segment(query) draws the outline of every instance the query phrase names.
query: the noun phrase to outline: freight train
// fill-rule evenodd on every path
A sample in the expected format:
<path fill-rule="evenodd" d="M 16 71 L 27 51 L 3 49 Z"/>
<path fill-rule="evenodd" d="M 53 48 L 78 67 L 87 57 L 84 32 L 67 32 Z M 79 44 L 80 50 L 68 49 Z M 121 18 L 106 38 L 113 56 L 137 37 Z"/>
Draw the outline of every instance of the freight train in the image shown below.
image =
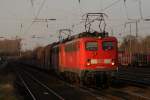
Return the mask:
<path fill-rule="evenodd" d="M 118 61 L 120 66 L 125 66 L 123 67 L 128 66 L 129 66 L 132 67 L 130 66 L 135 67 L 149 67 L 150 65 L 150 54 L 146 53 L 145 54 L 143 53 L 135 53 L 127 51 L 122 51 L 124 52 L 119 52 L 118 57 L 119 58 Z"/>
<path fill-rule="evenodd" d="M 60 42 L 50 44 L 45 47 L 37 49 L 36 52 L 36 57 L 35 57 L 39 65 L 38 67 L 42 69 L 54 71 L 65 79 L 77 84 L 91 85 L 95 84 L 99 86 L 106 87 L 108 86 L 109 82 L 113 76 L 115 71 L 117 71 L 118 65 L 118 52 L 117 39 L 114 37 L 108 36 L 106 32 L 102 33 L 95 32 L 91 33 L 87 32 L 84 32 L 77 35 L 72 36 L 63 40 Z"/>

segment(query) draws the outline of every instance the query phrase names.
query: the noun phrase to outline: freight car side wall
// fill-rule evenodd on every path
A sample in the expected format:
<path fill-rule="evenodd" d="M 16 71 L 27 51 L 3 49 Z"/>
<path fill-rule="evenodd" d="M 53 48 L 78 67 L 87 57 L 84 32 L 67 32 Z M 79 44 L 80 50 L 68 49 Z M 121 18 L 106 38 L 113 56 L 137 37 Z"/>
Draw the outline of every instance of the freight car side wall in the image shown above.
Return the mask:
<path fill-rule="evenodd" d="M 51 62 L 51 69 L 55 71 L 56 71 L 60 70 L 58 69 L 59 65 L 59 45 L 57 45 L 52 48 Z"/>
<path fill-rule="evenodd" d="M 60 68 L 61 72 L 68 71 L 74 72 L 78 72 L 80 69 L 80 41 L 78 40 L 72 40 L 74 41 L 70 41 L 63 44 L 61 44 L 60 49 L 60 57 L 59 55 L 60 59 Z"/>
<path fill-rule="evenodd" d="M 126 51 L 124 52 L 119 53 L 119 57 L 120 65 L 125 66 L 131 66 L 142 67 L 149 66 L 150 61 L 149 56 L 150 55 L 138 53 L 128 52 Z"/>
<path fill-rule="evenodd" d="M 59 58 L 59 71 L 62 72 L 63 72 L 63 70 L 65 66 L 64 66 L 66 61 L 65 57 L 66 59 L 66 57 L 64 49 L 64 44 L 60 44 Z"/>
<path fill-rule="evenodd" d="M 44 64 L 45 58 L 44 58 L 45 56 L 45 52 L 43 47 L 39 48 L 38 47 L 37 54 L 37 59 L 38 67 L 42 69 L 44 68 Z"/>
<path fill-rule="evenodd" d="M 45 47 L 45 68 L 46 70 L 50 70 L 51 66 L 51 45 L 49 45 Z"/>

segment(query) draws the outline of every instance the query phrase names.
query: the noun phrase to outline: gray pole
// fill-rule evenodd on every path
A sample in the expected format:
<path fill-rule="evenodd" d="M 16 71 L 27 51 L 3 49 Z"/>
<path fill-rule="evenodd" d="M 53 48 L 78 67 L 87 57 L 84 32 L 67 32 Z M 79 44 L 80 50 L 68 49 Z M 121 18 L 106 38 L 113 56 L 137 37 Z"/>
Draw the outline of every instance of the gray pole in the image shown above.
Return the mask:
<path fill-rule="evenodd" d="M 130 43 L 129 46 L 130 44 L 129 48 L 130 47 L 129 49 L 130 57 L 130 64 L 132 59 L 131 46 L 131 34 L 132 30 L 131 29 L 132 27 L 130 22 L 130 41 L 129 39 Z"/>
<path fill-rule="evenodd" d="M 138 37 L 138 22 L 136 20 L 136 37 Z"/>

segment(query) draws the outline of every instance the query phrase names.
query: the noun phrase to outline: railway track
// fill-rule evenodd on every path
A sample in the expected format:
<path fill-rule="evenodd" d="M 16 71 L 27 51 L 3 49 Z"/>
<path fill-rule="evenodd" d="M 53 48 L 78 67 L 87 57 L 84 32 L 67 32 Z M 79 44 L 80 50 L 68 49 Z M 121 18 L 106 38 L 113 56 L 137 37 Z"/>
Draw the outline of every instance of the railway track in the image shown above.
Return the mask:
<path fill-rule="evenodd" d="M 50 100 L 48 99 L 57 100 L 65 100 L 64 98 L 48 87 L 35 78 L 29 74 L 25 72 L 21 73 L 17 73 L 17 74 L 19 77 L 19 78 L 26 89 L 30 95 L 33 100 Z M 37 90 L 38 88 L 38 92 Z"/>
<path fill-rule="evenodd" d="M 111 93 L 115 93 L 115 95 L 119 95 L 125 99 L 126 100 L 150 100 L 150 96 L 149 95 L 141 94 L 143 93 L 139 92 L 143 90 L 140 88 L 135 87 L 131 86 L 128 86 L 128 87 L 120 89 L 112 88 L 111 87 L 109 91 L 111 91 Z"/>
<path fill-rule="evenodd" d="M 100 95 L 102 99 L 103 97 L 104 100 L 150 100 L 150 91 L 143 90 L 142 88 L 132 86 L 128 86 L 124 88 L 115 88 L 111 87 L 107 89 L 96 88 L 96 89 L 84 87 L 80 87 L 84 90 L 85 90 L 89 91 L 94 94 L 96 95 Z"/>
<path fill-rule="evenodd" d="M 81 91 L 86 94 L 91 95 L 91 96 L 96 98 L 96 100 L 150 100 L 150 97 L 148 95 L 150 94 L 145 95 L 140 93 L 139 91 L 144 91 L 140 88 L 138 87 L 134 87 L 137 89 L 134 89 L 137 91 L 131 91 L 132 89 L 130 88 L 133 88 L 133 86 L 130 86 L 129 90 L 128 91 L 128 86 L 125 88 L 117 88 L 111 87 L 108 89 L 95 88 L 83 87 L 84 86 L 79 87 L 72 85 L 61 80 L 62 83 L 66 85 L 64 87 L 67 87 L 68 86 L 72 88 L 73 90 L 73 88 Z M 40 72 L 37 70 L 30 68 L 25 68 L 24 71 L 25 69 L 27 74 L 28 73 L 32 75 L 32 77 L 36 77 L 34 78 L 39 77 L 44 75 L 42 74 L 45 74 L 43 78 L 39 78 L 41 79 L 38 81 L 42 82 L 48 86 L 48 82 L 44 80 L 48 80 L 49 78 L 47 77 L 49 77 L 46 73 Z M 64 89 L 66 92 L 67 90 L 66 88 L 66 90 L 63 88 L 63 90 L 62 89 L 61 87 L 60 90 L 61 90 L 64 91 Z M 67 100 L 71 100 L 73 99 L 67 98 L 64 99 Z M 65 97 L 64 94 L 65 93 L 59 93 L 62 95 Z M 91 100 L 93 99 L 89 99 L 87 100 Z M 55 91 L 58 92 L 58 90 Z M 71 91 L 70 89 L 69 91 Z M 79 93 L 78 95 L 80 95 Z M 37 73 L 39 74 L 36 74 Z M 44 79 L 45 78 L 47 79 Z"/>
<path fill-rule="evenodd" d="M 82 85 L 81 87 L 77 87 L 76 85 L 72 85 L 72 84 L 67 83 L 61 80 L 61 82 L 62 82 L 68 86 L 72 88 L 76 88 L 78 90 L 82 91 L 82 93 L 85 93 L 88 94 L 96 98 L 96 100 L 116 100 L 117 99 L 117 100 L 121 100 L 121 98 L 116 96 L 107 96 L 105 94 L 103 94 L 100 91 L 98 91 L 91 88 L 83 87 Z M 26 72 L 26 73 L 30 74 L 31 77 L 34 77 L 34 76 L 31 75 L 29 72 Z M 31 69 L 25 69 L 28 70 L 28 71 L 31 70 Z M 39 74 L 43 74 L 43 73 L 40 73 L 38 72 Z M 112 97 L 115 99 L 112 99 Z M 72 100 L 72 99 L 69 99 L 69 100 Z M 35 77 L 37 77 L 36 75 Z M 89 100 L 91 100 L 90 98 Z M 120 99 L 117 98 L 120 98 Z M 32 69 L 33 70 L 33 69 Z M 35 79 L 35 78 L 34 78 Z M 41 80 L 42 81 L 42 80 Z M 46 84 L 46 83 L 45 83 Z M 66 99 L 65 99 L 66 100 Z M 123 100 L 123 99 L 122 100 Z"/>
<path fill-rule="evenodd" d="M 30 91 L 32 92 L 27 91 L 29 92 L 31 96 L 33 97 L 32 95 L 37 95 L 37 96 L 35 97 L 39 99 L 32 99 L 35 100 L 84 100 L 82 99 L 87 100 L 101 100 L 103 99 L 99 99 L 101 98 L 97 96 L 88 92 L 82 91 L 81 91 L 73 86 L 65 83 L 65 82 L 58 80 L 57 82 L 56 81 L 55 78 L 53 81 L 53 79 L 51 80 L 52 84 L 50 82 L 48 83 L 49 82 L 45 81 L 50 79 L 48 77 L 47 75 L 46 80 L 45 80 L 45 77 L 41 78 L 39 78 L 39 74 L 40 75 L 44 73 L 39 73 L 39 72 L 34 70 L 34 71 L 33 73 L 33 69 L 19 69 L 19 68 L 16 70 L 20 70 L 18 71 L 23 72 L 23 79 L 25 78 L 26 83 L 30 89 Z M 40 92 L 42 88 L 47 88 L 42 92 L 44 95 L 44 96 L 40 95 L 41 93 L 40 94 L 33 91 L 39 91 L 40 88 Z M 43 97 L 48 94 L 50 94 L 51 92 L 50 98 L 50 99 L 46 97 Z M 43 87 L 38 87 L 34 85 L 38 84 L 42 86 Z M 30 88 L 29 84 L 32 84 L 30 83 L 34 83 L 31 88 Z M 30 77 L 31 80 L 27 79 Z M 35 89 L 32 87 L 36 87 Z M 53 96 L 51 97 L 51 94 Z M 53 97 L 54 94 L 54 98 L 52 98 Z M 57 83 L 55 83 L 52 82 L 55 82 Z M 33 94 L 31 95 L 31 93 Z M 22 76 L 22 73 L 21 74 Z M 57 98 L 58 97 L 60 98 Z"/>
<path fill-rule="evenodd" d="M 117 76 L 119 80 L 123 80 L 128 82 L 131 83 L 140 84 L 149 86 L 150 84 L 150 68 L 121 68 L 117 74 L 116 72 L 116 76 Z"/>

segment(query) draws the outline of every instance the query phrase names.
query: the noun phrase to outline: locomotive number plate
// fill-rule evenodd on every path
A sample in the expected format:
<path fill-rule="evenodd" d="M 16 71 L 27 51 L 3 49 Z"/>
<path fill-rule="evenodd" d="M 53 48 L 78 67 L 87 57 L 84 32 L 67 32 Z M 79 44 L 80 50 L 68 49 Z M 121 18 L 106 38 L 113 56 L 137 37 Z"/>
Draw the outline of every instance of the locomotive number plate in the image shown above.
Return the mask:
<path fill-rule="evenodd" d="M 105 59 L 104 62 L 106 64 L 110 64 L 111 63 L 111 59 Z"/>
<path fill-rule="evenodd" d="M 97 64 L 98 63 L 97 59 L 91 59 L 91 64 Z"/>

